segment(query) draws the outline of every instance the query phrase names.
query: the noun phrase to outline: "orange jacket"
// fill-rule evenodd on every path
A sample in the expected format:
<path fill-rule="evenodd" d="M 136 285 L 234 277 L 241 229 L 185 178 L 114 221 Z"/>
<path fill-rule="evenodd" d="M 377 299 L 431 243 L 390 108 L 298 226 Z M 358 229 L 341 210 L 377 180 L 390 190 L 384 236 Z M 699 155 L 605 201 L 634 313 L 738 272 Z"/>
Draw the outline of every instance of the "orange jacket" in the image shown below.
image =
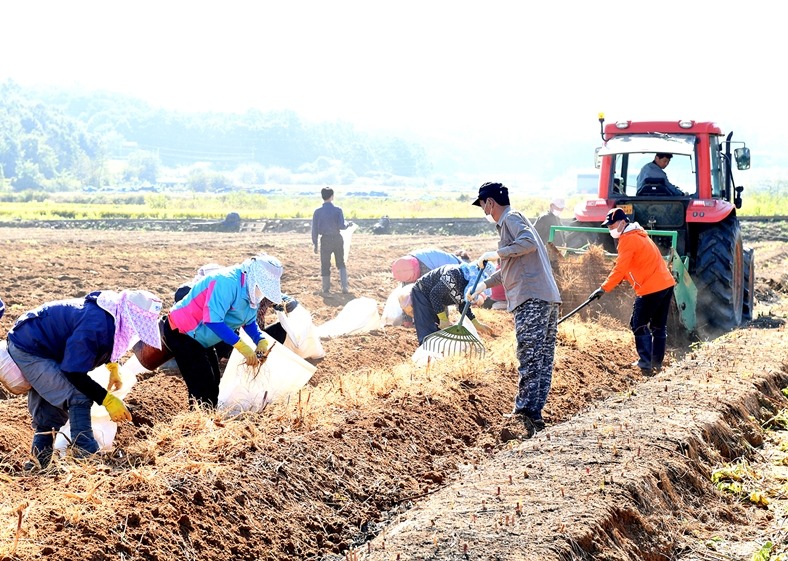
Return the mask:
<path fill-rule="evenodd" d="M 638 296 L 651 294 L 675 285 L 675 281 L 656 245 L 642 228 L 638 226 L 624 233 L 619 237 L 618 254 L 614 267 L 601 287 L 605 292 L 609 292 L 624 280 L 630 283 Z"/>

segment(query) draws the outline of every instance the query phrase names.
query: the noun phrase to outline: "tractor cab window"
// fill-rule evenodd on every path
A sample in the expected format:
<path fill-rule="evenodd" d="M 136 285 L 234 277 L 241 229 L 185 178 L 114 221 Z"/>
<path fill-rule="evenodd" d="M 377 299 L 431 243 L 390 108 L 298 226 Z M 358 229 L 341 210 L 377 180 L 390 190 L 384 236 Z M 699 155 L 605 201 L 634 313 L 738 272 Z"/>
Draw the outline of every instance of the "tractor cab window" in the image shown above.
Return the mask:
<path fill-rule="evenodd" d="M 623 196 L 636 196 L 638 188 L 637 179 L 644 167 L 655 161 L 656 153 L 632 153 L 613 155 L 615 163 L 609 191 L 612 197 Z M 668 181 L 690 196 L 694 195 L 697 191 L 695 167 L 695 159 L 687 155 L 675 154 L 663 169 L 668 178 Z"/>
<path fill-rule="evenodd" d="M 611 197 L 637 197 L 638 189 L 637 179 L 644 167 L 658 165 L 663 174 L 649 174 L 663 177 L 667 174 L 667 182 L 690 196 L 695 196 L 698 191 L 697 182 L 697 158 L 695 153 L 697 149 L 696 136 L 687 134 L 679 134 L 667 135 L 656 133 L 652 134 L 621 134 L 608 139 L 598 153 L 600 157 L 609 156 L 613 159 L 608 191 Z M 618 179 L 620 194 L 614 191 L 616 177 Z M 652 192 L 657 195 L 660 190 L 657 184 Z M 657 155 L 663 154 L 669 157 L 660 157 L 659 162 L 655 162 Z"/>

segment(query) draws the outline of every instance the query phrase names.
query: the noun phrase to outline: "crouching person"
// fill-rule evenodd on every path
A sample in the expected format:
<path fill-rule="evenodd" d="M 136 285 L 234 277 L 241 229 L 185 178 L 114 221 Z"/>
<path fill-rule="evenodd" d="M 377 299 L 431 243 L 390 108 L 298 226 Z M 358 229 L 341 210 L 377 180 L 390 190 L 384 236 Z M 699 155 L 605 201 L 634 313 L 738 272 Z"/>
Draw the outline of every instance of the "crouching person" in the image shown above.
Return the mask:
<path fill-rule="evenodd" d="M 447 306 L 455 305 L 462 310 L 464 303 L 466 289 L 470 287 L 475 279 L 479 276 L 480 270 L 476 264 L 463 263 L 462 265 L 445 265 L 429 272 L 421 277 L 412 287 L 410 297 L 418 342 L 420 346 L 427 336 L 451 325 L 448 317 Z M 493 331 L 491 327 L 480 322 L 469 308 L 467 316 L 479 332 L 486 335 L 492 335 Z M 487 265 L 480 277 L 487 278 L 492 272 L 492 265 Z"/>
<path fill-rule="evenodd" d="M 99 446 L 93 434 L 90 412 L 93 402 L 103 405 L 114 422 L 131 421 L 131 415 L 122 401 L 110 392 L 120 389 L 121 383 L 117 362 L 129 349 L 134 340 L 138 338 L 157 348 L 161 347 L 158 324 L 162 301 L 148 291 L 125 290 L 92 292 L 83 298 L 50 302 L 28 312 L 19 318 L 7 336 L 8 352 L 30 385 L 28 400 L 34 434 L 31 453 L 42 469 L 50 463 L 56 433 L 66 422 L 70 422 L 72 451 L 77 458 L 98 452 Z M 109 386 L 105 390 L 87 374 L 100 365 L 107 365 L 110 372 Z M 25 468 L 32 469 L 36 465 L 30 461 Z"/>
<path fill-rule="evenodd" d="M 236 265 L 212 271 L 196 281 L 186 294 L 160 322 L 164 346 L 172 352 L 188 390 L 189 400 L 192 407 L 201 405 L 213 408 L 217 407 L 221 374 L 216 346 L 223 342 L 237 349 L 245 358 L 248 365 L 257 366 L 268 350 L 268 343 L 257 323 L 258 309 L 282 303 L 280 280 L 283 268 L 280 262 L 271 255 L 261 254 Z M 246 344 L 235 331 L 242 327 L 255 344 L 254 349 Z"/>

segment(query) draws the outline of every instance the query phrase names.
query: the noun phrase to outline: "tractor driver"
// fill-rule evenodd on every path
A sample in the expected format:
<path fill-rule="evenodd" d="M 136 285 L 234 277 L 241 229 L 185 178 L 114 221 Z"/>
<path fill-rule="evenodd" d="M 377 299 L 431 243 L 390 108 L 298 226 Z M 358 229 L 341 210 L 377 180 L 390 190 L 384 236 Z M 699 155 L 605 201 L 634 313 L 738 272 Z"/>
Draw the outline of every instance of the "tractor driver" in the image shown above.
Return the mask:
<path fill-rule="evenodd" d="M 668 165 L 672 159 L 673 155 L 669 153 L 656 153 L 654 160 L 643 166 L 637 178 L 637 194 L 640 194 L 643 187 L 647 182 L 654 181 L 664 184 L 667 196 L 687 196 L 678 187 L 670 183 L 664 170 Z"/>

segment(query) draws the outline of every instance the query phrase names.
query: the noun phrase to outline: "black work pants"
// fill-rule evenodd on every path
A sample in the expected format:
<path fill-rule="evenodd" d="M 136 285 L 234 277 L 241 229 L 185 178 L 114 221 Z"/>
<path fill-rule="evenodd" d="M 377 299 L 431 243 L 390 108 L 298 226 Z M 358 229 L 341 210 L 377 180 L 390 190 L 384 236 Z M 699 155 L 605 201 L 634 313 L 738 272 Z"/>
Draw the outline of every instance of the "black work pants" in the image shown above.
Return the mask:
<path fill-rule="evenodd" d="M 331 257 L 333 254 L 336 267 L 341 270 L 345 268 L 344 255 L 344 247 L 342 235 L 338 233 L 336 234 L 323 234 L 320 238 L 321 277 L 325 277 L 330 276 Z"/>
<path fill-rule="evenodd" d="M 188 390 L 190 406 L 194 407 L 200 404 L 214 408 L 218 405 L 219 384 L 221 375 L 219 368 L 218 356 L 214 347 L 206 348 L 190 336 L 172 328 L 169 322 L 169 318 L 166 314 L 161 320 L 162 343 L 171 350 Z"/>

